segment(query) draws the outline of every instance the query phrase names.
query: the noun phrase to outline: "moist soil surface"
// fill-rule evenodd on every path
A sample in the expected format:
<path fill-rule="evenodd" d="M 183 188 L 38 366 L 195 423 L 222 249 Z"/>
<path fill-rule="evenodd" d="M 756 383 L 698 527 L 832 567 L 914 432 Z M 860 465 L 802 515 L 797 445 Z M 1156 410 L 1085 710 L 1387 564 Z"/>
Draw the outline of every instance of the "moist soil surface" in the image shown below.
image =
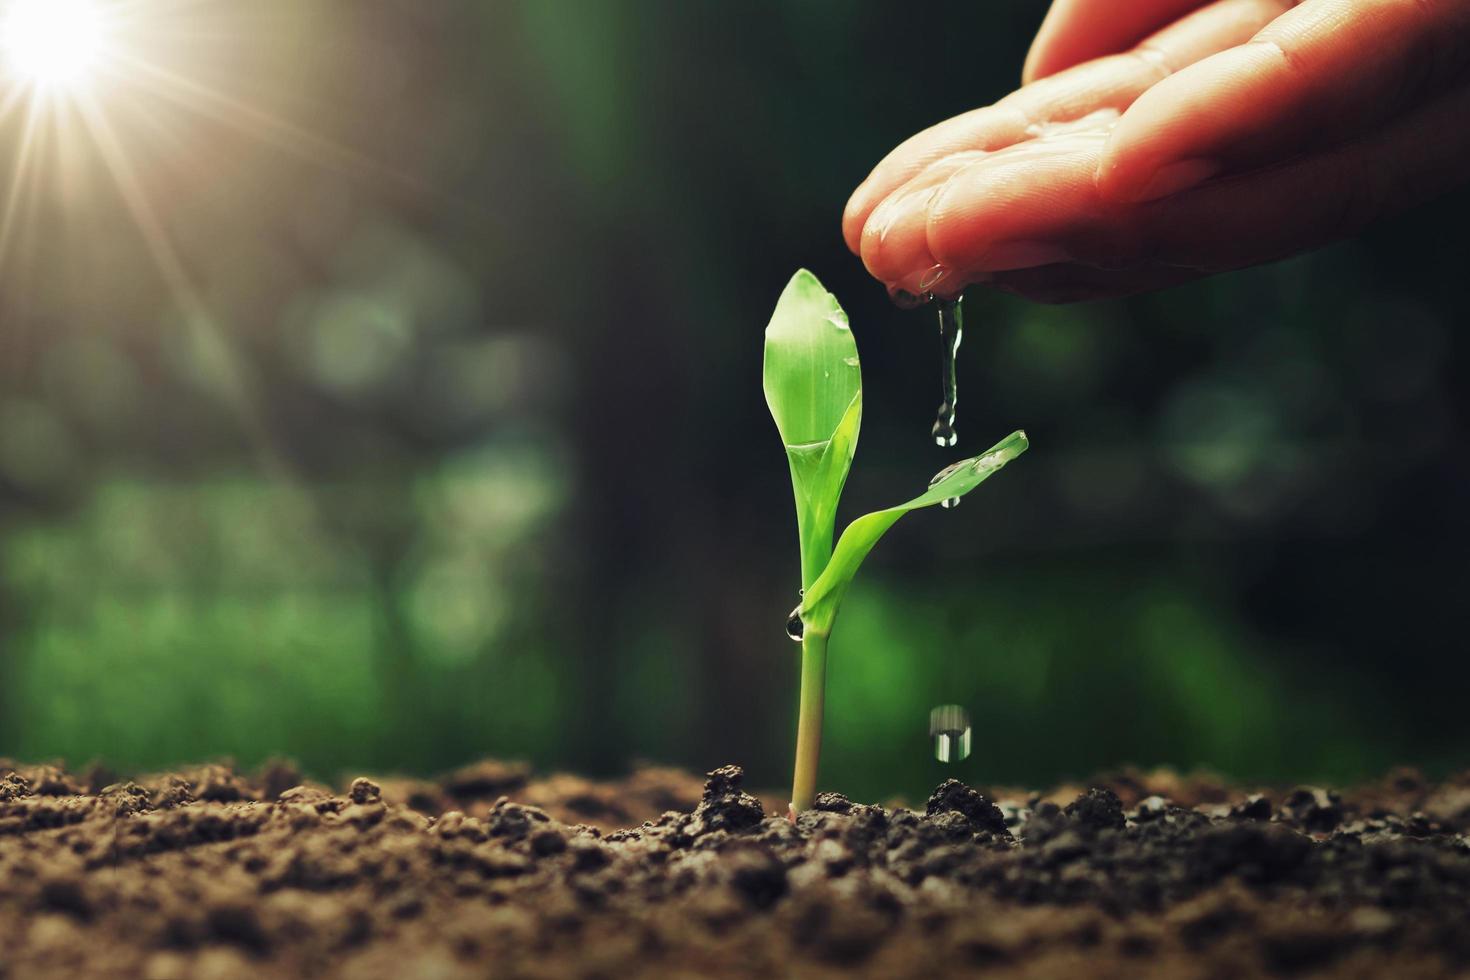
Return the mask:
<path fill-rule="evenodd" d="M 311 784 L 285 763 L 248 775 L 217 765 L 123 782 L 97 769 L 80 773 L 0 762 L 0 980 L 46 977 L 136 977 L 189 980 L 277 977 L 345 978 L 906 977 L 1327 977 L 1404 978 L 1470 976 L 1470 774 L 1435 784 L 1408 770 L 1339 794 L 1315 787 L 1250 793 L 1204 777 L 1130 772 L 1043 794 L 944 783 L 918 807 L 862 805 L 830 793 L 793 823 L 742 788 L 742 772 L 731 765 L 700 779 L 674 770 L 642 769 L 618 784 L 533 775 L 522 766 L 486 761 L 435 781 L 357 779 L 341 789 Z"/>

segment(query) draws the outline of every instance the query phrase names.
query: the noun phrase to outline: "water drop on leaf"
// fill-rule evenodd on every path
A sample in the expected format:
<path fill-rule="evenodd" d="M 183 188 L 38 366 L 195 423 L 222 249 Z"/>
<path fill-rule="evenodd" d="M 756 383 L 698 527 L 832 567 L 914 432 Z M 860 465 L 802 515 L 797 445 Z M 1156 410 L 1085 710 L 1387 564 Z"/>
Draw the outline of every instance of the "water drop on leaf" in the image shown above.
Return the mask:
<path fill-rule="evenodd" d="M 801 616 L 801 607 L 799 603 L 792 611 L 786 623 L 786 633 L 789 639 L 796 642 L 802 642 L 804 635 L 804 622 Z"/>
<path fill-rule="evenodd" d="M 929 483 L 930 488 L 935 486 L 955 473 L 968 464 L 968 461 L 961 461 L 947 466 L 932 477 Z"/>

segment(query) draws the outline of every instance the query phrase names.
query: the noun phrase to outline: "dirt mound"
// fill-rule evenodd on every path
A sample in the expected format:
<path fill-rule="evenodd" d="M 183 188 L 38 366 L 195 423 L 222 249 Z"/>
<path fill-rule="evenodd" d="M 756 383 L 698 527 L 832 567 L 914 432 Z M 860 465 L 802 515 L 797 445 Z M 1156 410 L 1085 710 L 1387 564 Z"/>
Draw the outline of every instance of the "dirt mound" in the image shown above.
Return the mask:
<path fill-rule="evenodd" d="M 1258 977 L 1440 977 L 1470 970 L 1470 842 L 1470 778 L 1433 784 L 1408 771 L 1340 795 L 1313 787 L 1262 795 L 1165 773 L 1127 773 L 1053 794 L 985 793 L 951 780 L 918 809 L 865 806 L 828 792 L 793 825 L 743 789 L 740 769 L 723 767 L 703 781 L 669 770 L 642 770 L 620 784 L 533 775 L 525 766 L 486 761 L 434 782 L 356 779 L 341 791 L 306 783 L 283 763 L 247 776 L 217 765 L 119 783 L 100 770 L 78 773 L 0 763 L 0 979 L 88 976 L 167 978 L 323 977 L 382 978 L 734 976 Z"/>

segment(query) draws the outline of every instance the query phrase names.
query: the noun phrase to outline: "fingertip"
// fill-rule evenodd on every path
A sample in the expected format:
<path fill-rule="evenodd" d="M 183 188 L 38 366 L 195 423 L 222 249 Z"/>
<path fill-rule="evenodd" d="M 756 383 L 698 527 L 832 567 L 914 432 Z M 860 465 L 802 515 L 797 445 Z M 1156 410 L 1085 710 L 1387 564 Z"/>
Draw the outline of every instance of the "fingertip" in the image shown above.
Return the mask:
<path fill-rule="evenodd" d="M 854 250 L 871 276 L 882 281 L 888 281 L 884 274 L 883 247 L 887 232 L 887 224 L 883 210 L 891 204 L 886 200 L 870 210 L 859 231 L 857 246 Z"/>
<path fill-rule="evenodd" d="M 1070 230 L 1094 211 L 1095 203 L 1092 175 L 1098 151 L 1085 149 L 1048 156 L 1019 157 L 1008 162 L 994 161 L 976 163 L 951 179 L 931 207 L 927 236 L 930 250 L 940 264 L 969 271 L 993 273 L 1065 262 L 1071 259 Z"/>
<path fill-rule="evenodd" d="M 853 193 L 847 202 L 841 220 L 842 235 L 849 250 L 856 255 L 861 254 L 861 245 L 864 225 L 871 209 L 868 205 L 865 190 L 867 186 L 866 180 Z"/>
<path fill-rule="evenodd" d="M 1220 173 L 1224 167 L 1217 161 L 1202 159 L 1186 159 L 1161 165 L 1141 182 L 1136 182 L 1126 189 L 1131 196 L 1126 199 L 1132 203 L 1141 203 L 1163 199 L 1194 189 Z"/>
<path fill-rule="evenodd" d="M 936 264 L 928 249 L 927 228 L 929 209 L 939 190 L 936 185 L 893 193 L 873 209 L 862 230 L 860 255 L 870 274 L 884 282 L 902 283 Z"/>
<path fill-rule="evenodd" d="M 1124 113 L 1106 140 L 1096 166 L 1094 180 L 1099 200 L 1113 204 L 1136 203 L 1146 199 L 1145 190 L 1153 173 L 1169 162 L 1166 148 L 1159 145 L 1168 128 L 1157 125 L 1157 117 L 1150 113 L 1150 93 L 1146 92 Z"/>
<path fill-rule="evenodd" d="M 1045 43 L 1045 39 L 1038 37 L 1037 41 L 1029 51 L 1024 62 L 1021 77 L 1022 87 L 1049 77 L 1090 59 L 1067 60 L 1063 55 L 1059 55 L 1054 45 Z"/>
<path fill-rule="evenodd" d="M 1034 47 L 1028 52 L 1023 64 L 1020 81 L 1023 87 L 1030 84 L 1039 77 L 1039 59 L 1038 50 Z"/>
<path fill-rule="evenodd" d="M 1270 144 L 1279 118 L 1279 103 L 1290 98 L 1292 87 L 1284 78 L 1279 47 L 1253 42 L 1229 48 L 1182 68 L 1141 94 L 1123 115 L 1105 145 L 1096 174 L 1099 196 L 1111 202 L 1136 203 L 1162 199 L 1192 188 L 1221 173 L 1227 162 L 1236 167 L 1251 148 Z M 1296 125 L 1292 132 L 1309 132 Z"/>
<path fill-rule="evenodd" d="M 1098 162 L 1094 175 L 1094 181 L 1099 200 L 1112 204 L 1126 204 L 1139 200 L 1137 193 L 1138 183 L 1111 142 Z"/>
<path fill-rule="evenodd" d="M 1054 0 L 1038 29 L 1023 70 L 1023 81 L 1027 84 L 1103 56 L 1121 53 L 1154 32 L 1207 4 L 1209 0 L 1131 0 L 1127 4 L 1112 0 Z"/>
<path fill-rule="evenodd" d="M 1064 34 L 1066 26 L 1074 14 L 1075 3 L 1069 3 L 1065 0 L 1058 0 L 1050 6 L 1039 27 L 1025 58 L 1022 71 L 1022 82 L 1023 86 L 1056 71 L 1049 63 L 1057 61 L 1056 54 L 1059 34 Z"/>
<path fill-rule="evenodd" d="M 1094 179 L 1099 199 L 1109 204 L 1136 204 L 1163 199 L 1193 188 L 1218 175 L 1224 168 L 1223 163 L 1202 150 L 1195 132 L 1190 127 L 1178 124 L 1181 117 L 1170 85 L 1166 81 L 1144 95 L 1125 113 L 1109 136 L 1097 163 Z"/>

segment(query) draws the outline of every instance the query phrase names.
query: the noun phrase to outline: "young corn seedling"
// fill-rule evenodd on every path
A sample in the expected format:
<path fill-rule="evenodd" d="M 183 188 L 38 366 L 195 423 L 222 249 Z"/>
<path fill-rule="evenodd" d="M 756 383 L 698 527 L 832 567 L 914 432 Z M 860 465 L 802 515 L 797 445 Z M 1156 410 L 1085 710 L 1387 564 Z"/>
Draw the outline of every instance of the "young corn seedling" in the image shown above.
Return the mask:
<path fill-rule="evenodd" d="M 1025 432 L 1015 432 L 982 455 L 950 465 L 933 478 L 926 492 L 905 503 L 856 518 L 833 545 L 836 511 L 856 447 L 862 415 L 862 383 L 858 351 L 844 311 L 810 271 L 801 270 L 786 285 L 765 335 L 763 382 L 767 402 L 786 449 L 795 497 L 801 561 L 801 601 L 788 622 L 788 634 L 802 643 L 799 720 L 791 806 L 792 816 L 812 806 L 820 751 L 828 641 L 841 603 L 862 561 L 885 532 L 908 512 L 961 498 L 1028 448 Z"/>

